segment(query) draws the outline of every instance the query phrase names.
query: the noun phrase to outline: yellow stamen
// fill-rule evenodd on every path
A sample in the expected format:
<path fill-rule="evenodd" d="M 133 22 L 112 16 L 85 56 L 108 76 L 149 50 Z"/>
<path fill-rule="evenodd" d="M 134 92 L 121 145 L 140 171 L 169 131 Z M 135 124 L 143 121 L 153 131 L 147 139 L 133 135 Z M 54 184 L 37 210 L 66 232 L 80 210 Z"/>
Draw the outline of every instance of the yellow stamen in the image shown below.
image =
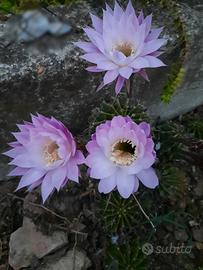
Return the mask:
<path fill-rule="evenodd" d="M 53 164 L 54 162 L 59 160 L 61 159 L 58 154 L 58 148 L 59 148 L 57 144 L 55 144 L 57 143 L 52 141 L 52 142 L 49 143 L 45 145 L 43 152 L 44 156 L 44 158 L 48 166 Z"/>
<path fill-rule="evenodd" d="M 120 45 L 115 46 L 115 50 L 122 52 L 126 57 L 128 57 L 134 54 L 135 52 L 134 48 L 133 48 L 132 44 L 125 42 L 127 43 L 118 44 Z"/>

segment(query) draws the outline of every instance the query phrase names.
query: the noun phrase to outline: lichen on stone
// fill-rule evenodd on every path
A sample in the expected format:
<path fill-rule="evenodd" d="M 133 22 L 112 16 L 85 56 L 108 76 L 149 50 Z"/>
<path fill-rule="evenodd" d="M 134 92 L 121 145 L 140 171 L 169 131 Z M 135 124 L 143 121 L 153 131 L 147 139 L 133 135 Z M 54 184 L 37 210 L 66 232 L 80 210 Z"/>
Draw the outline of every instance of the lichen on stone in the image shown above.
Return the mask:
<path fill-rule="evenodd" d="M 181 84 L 183 81 L 185 74 L 185 70 L 182 66 L 181 68 L 181 64 L 179 64 L 174 63 L 171 67 L 171 71 L 168 77 L 168 80 L 163 90 L 163 92 L 161 96 L 161 100 L 166 103 L 169 103 L 172 96 L 177 89 L 177 88 L 181 86 Z"/>

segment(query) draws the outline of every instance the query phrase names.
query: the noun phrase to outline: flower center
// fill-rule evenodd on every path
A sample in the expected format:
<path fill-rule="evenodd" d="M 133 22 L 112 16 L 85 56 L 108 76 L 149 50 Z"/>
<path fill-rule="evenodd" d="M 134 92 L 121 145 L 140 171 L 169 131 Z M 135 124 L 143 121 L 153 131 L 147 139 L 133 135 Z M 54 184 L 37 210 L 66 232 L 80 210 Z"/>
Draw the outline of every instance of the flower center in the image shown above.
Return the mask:
<path fill-rule="evenodd" d="M 112 147 L 111 156 L 110 158 L 115 164 L 123 166 L 128 166 L 130 165 L 136 160 L 137 156 L 137 151 L 136 147 L 133 143 L 133 142 L 129 140 L 123 139 L 124 140 L 120 140 L 113 145 Z"/>
<path fill-rule="evenodd" d="M 43 152 L 44 158 L 48 166 L 52 165 L 55 161 L 57 161 L 61 159 L 58 154 L 58 150 L 59 146 L 58 146 L 55 141 L 54 143 L 53 141 L 45 145 L 44 150 L 43 148 Z"/>
<path fill-rule="evenodd" d="M 134 48 L 133 48 L 132 44 L 125 42 L 127 43 L 124 43 L 120 44 L 115 47 L 116 50 L 121 52 L 127 57 L 128 57 L 134 54 L 135 52 Z"/>

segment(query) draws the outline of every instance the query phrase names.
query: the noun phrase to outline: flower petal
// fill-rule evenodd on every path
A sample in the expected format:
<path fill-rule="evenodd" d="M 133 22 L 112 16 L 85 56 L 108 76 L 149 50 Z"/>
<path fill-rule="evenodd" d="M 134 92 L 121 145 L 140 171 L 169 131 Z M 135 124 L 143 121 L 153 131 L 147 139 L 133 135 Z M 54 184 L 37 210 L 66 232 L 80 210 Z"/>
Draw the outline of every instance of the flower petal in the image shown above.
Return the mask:
<path fill-rule="evenodd" d="M 145 122 L 141 122 L 139 125 L 139 126 L 145 133 L 147 137 L 149 137 L 151 132 L 151 128 L 149 124 Z"/>
<path fill-rule="evenodd" d="M 105 56 L 103 54 L 99 53 L 88 53 L 80 57 L 83 59 L 85 59 L 85 60 L 95 64 L 99 63 L 99 61 L 105 61 L 107 60 Z"/>
<path fill-rule="evenodd" d="M 147 57 L 137 57 L 131 64 L 130 62 L 130 66 L 134 68 L 135 69 L 140 69 L 144 68 L 149 67 L 149 63 L 147 59 L 145 58 Z"/>
<path fill-rule="evenodd" d="M 31 160 L 30 160 L 28 155 L 27 154 L 23 154 L 18 156 L 10 162 L 9 165 L 13 165 L 18 166 L 24 168 L 30 168 L 35 167 L 35 163 Z"/>
<path fill-rule="evenodd" d="M 142 23 L 144 19 L 144 15 L 142 9 L 138 17 L 138 20 L 140 24 Z"/>
<path fill-rule="evenodd" d="M 123 67 L 119 69 L 119 71 L 120 75 L 126 79 L 129 79 L 133 72 L 133 69 L 129 67 Z"/>
<path fill-rule="evenodd" d="M 85 158 L 82 152 L 83 151 L 77 150 L 76 151 L 74 158 L 77 164 L 81 164 L 85 163 Z"/>
<path fill-rule="evenodd" d="M 157 67 L 166 66 L 161 60 L 153 56 L 145 56 L 145 58 L 149 63 L 149 68 L 153 68 Z"/>
<path fill-rule="evenodd" d="M 22 188 L 30 185 L 37 181 L 45 175 L 45 171 L 43 171 L 35 169 L 30 169 L 21 179 L 19 184 L 17 188 L 17 190 L 21 189 Z"/>
<path fill-rule="evenodd" d="M 105 71 L 110 70 L 114 70 L 118 68 L 117 65 L 116 65 L 112 62 L 109 60 L 105 59 L 103 60 L 98 62 L 97 65 L 97 67 L 98 69 L 107 70 Z"/>
<path fill-rule="evenodd" d="M 26 189 L 30 192 L 31 192 L 40 185 L 41 185 L 43 179 L 42 178 L 40 179 L 39 180 L 35 182 Z"/>
<path fill-rule="evenodd" d="M 153 28 L 146 39 L 146 41 L 150 41 L 154 39 L 157 39 L 162 31 L 163 29 L 163 27 L 155 29 L 154 30 Z"/>
<path fill-rule="evenodd" d="M 23 145 L 26 144 L 28 137 L 27 139 L 27 135 L 22 132 L 12 132 L 12 135 L 16 138 L 19 143 Z"/>
<path fill-rule="evenodd" d="M 117 175 L 117 187 L 120 194 L 123 198 L 127 198 L 133 193 L 135 186 L 135 182 L 136 180 L 135 175 L 129 175 L 124 173 L 120 170 L 119 174 L 118 172 Z"/>
<path fill-rule="evenodd" d="M 146 32 L 145 32 L 147 37 L 147 35 L 148 35 L 151 29 L 152 19 L 152 14 L 149 15 L 144 19 L 143 23 L 146 23 Z"/>
<path fill-rule="evenodd" d="M 25 152 L 25 148 L 23 147 L 16 147 L 8 151 L 3 153 L 3 155 L 5 155 L 9 157 L 14 158 L 19 155 L 23 154 Z"/>
<path fill-rule="evenodd" d="M 148 168 L 148 169 L 140 171 L 137 175 L 137 176 L 139 179 L 146 187 L 154 189 L 159 183 L 158 178 L 153 168 Z"/>
<path fill-rule="evenodd" d="M 52 185 L 59 191 L 64 181 L 67 176 L 67 167 L 65 166 L 61 167 L 60 167 L 52 171 L 51 177 Z"/>
<path fill-rule="evenodd" d="M 116 19 L 120 19 L 121 15 L 122 17 L 123 11 L 123 10 L 120 6 L 116 0 L 115 3 L 114 12 L 114 16 Z"/>
<path fill-rule="evenodd" d="M 103 71 L 103 70 L 97 68 L 97 66 L 90 66 L 86 68 L 87 71 L 95 73 L 99 73 Z"/>
<path fill-rule="evenodd" d="M 133 191 L 133 193 L 136 193 L 138 191 L 139 185 L 139 181 L 137 177 L 135 177 L 135 185 Z"/>
<path fill-rule="evenodd" d="M 117 78 L 119 74 L 117 70 L 109 70 L 111 71 L 107 71 L 104 77 L 104 85 L 106 85 L 112 82 Z"/>
<path fill-rule="evenodd" d="M 154 163 L 155 162 L 155 158 L 153 154 L 148 152 L 146 153 L 145 153 L 143 157 L 139 158 L 131 165 L 126 168 L 127 173 L 130 174 L 136 174 L 140 172 L 141 170 L 150 168 Z"/>
<path fill-rule="evenodd" d="M 89 27 L 85 28 L 84 29 L 84 30 L 87 35 L 91 41 L 100 51 L 104 53 L 104 45 L 102 37 L 102 35 L 93 29 Z"/>
<path fill-rule="evenodd" d="M 145 44 L 141 54 L 141 56 L 149 54 L 157 50 L 162 46 L 166 44 L 166 40 L 164 39 L 156 39 L 158 40 L 153 40 L 146 43 Z"/>
<path fill-rule="evenodd" d="M 29 169 L 25 168 L 17 167 L 9 173 L 8 176 L 19 176 L 23 175 L 27 173 Z"/>
<path fill-rule="evenodd" d="M 133 7 L 132 2 L 133 1 L 129 0 L 127 7 L 125 12 L 128 17 L 130 16 L 134 16 L 132 17 L 133 19 L 133 24 L 135 27 L 136 28 L 137 28 L 139 24 L 138 19 L 135 13 L 135 11 Z"/>
<path fill-rule="evenodd" d="M 78 47 L 84 50 L 85 52 L 90 53 L 96 52 L 98 53 L 99 51 L 97 47 L 93 44 L 91 42 L 87 42 L 77 41 L 79 42 L 74 42 L 73 44 Z"/>
<path fill-rule="evenodd" d="M 74 159 L 73 158 L 68 162 L 67 167 L 67 173 L 68 179 L 69 179 L 77 183 L 79 183 L 79 170 L 77 165 Z"/>
<path fill-rule="evenodd" d="M 112 191 L 116 186 L 116 179 L 115 175 L 113 175 L 107 178 L 101 179 L 98 186 L 98 189 L 100 193 L 104 193 L 106 194 Z"/>
<path fill-rule="evenodd" d="M 108 14 L 109 12 L 112 16 L 113 15 L 113 11 L 107 3 L 106 4 L 106 11 L 108 11 Z"/>
<path fill-rule="evenodd" d="M 102 81 L 99 86 L 98 86 L 96 90 L 97 92 L 101 90 L 104 86 L 104 82 Z"/>
<path fill-rule="evenodd" d="M 143 69 L 142 69 L 137 73 L 145 79 L 145 80 L 149 82 L 150 81 L 148 76 L 145 70 Z"/>
<path fill-rule="evenodd" d="M 119 76 L 117 80 L 117 81 L 116 85 L 115 90 L 117 96 L 120 92 L 125 82 L 125 78 L 124 78 L 121 76 Z"/>
<path fill-rule="evenodd" d="M 98 17 L 92 14 L 90 14 L 93 26 L 97 32 L 102 33 L 103 27 L 103 23 L 102 19 L 101 19 Z"/>
<path fill-rule="evenodd" d="M 54 185 L 53 185 L 51 180 L 52 178 L 51 179 L 52 175 L 50 171 L 44 178 L 41 185 L 41 190 L 43 201 L 44 204 L 45 202 L 54 189 L 55 188 Z"/>
<path fill-rule="evenodd" d="M 86 146 L 87 151 L 90 153 L 97 151 L 100 151 L 100 148 L 95 140 L 91 140 L 93 141 L 89 141 Z"/>
<path fill-rule="evenodd" d="M 87 166 L 91 168 L 90 175 L 93 178 L 97 179 L 101 179 L 106 178 L 112 175 L 116 170 L 116 166 L 108 159 L 106 157 L 102 152 L 97 152 L 97 153 L 89 155 L 86 159 L 86 162 Z"/>

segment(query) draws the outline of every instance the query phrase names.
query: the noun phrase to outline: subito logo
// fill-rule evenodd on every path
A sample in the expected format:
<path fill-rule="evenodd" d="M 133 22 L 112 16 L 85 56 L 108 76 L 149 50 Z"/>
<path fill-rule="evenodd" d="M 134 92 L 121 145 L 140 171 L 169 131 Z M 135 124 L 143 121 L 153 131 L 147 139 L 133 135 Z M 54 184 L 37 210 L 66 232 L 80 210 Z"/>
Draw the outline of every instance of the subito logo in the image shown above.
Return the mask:
<path fill-rule="evenodd" d="M 146 255 L 148 256 L 152 254 L 154 250 L 153 245 L 149 243 L 145 243 L 142 247 L 142 252 Z"/>

